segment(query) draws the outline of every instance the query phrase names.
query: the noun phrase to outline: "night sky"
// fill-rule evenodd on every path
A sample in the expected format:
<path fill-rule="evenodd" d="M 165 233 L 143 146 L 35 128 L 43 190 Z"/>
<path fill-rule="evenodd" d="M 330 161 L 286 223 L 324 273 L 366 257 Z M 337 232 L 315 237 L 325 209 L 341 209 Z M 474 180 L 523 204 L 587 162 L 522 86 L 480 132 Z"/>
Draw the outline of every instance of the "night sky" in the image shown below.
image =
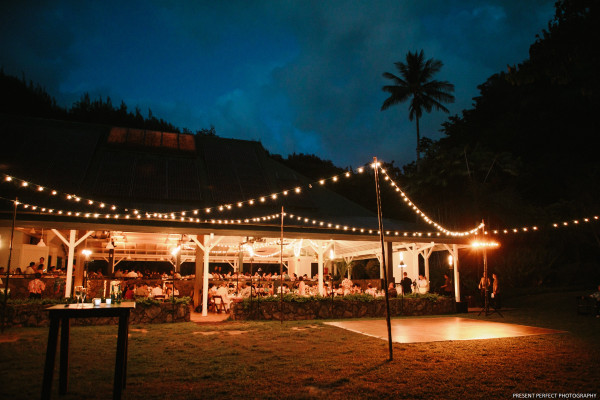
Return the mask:
<path fill-rule="evenodd" d="M 402 165 L 415 159 L 415 123 L 408 121 L 407 103 L 380 112 L 380 106 L 387 96 L 380 88 L 390 82 L 381 76 L 384 71 L 396 73 L 393 62 L 404 61 L 407 52 L 423 49 L 427 58 L 437 58 L 445 65 L 434 78 L 454 83 L 456 103 L 448 105 L 452 116 L 471 106 L 479 85 L 491 75 L 527 58 L 529 45 L 554 16 L 554 0 L 386 1 L 113 1 L 3 1 L 0 5 L 0 64 L 5 72 L 41 84 L 62 106 L 69 107 L 87 91 L 92 97 L 109 96 L 116 106 L 123 100 L 132 111 L 137 105 L 147 117 L 149 107 L 155 116 L 194 131 L 214 125 L 219 136 L 261 141 L 268 151 L 286 156 L 291 152 L 313 153 L 340 166 L 356 166 L 376 157 Z M 422 117 L 422 135 L 435 139 L 448 115 L 435 111 Z"/>

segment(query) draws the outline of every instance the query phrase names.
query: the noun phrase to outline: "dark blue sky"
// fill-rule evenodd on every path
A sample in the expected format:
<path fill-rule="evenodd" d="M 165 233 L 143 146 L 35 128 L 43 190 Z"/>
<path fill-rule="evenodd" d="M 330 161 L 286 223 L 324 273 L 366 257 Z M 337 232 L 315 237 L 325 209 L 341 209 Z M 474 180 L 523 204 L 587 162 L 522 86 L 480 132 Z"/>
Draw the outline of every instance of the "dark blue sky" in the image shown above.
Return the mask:
<path fill-rule="evenodd" d="M 6 0 L 0 4 L 0 64 L 6 72 L 41 84 L 64 106 L 69 106 L 86 91 L 93 96 L 110 96 L 115 105 L 123 99 L 132 110 L 138 105 L 146 116 L 149 107 L 155 116 L 194 131 L 214 125 L 220 136 L 261 141 L 268 151 L 285 155 L 294 152 L 314 153 L 341 166 L 355 166 L 369 161 L 374 156 L 401 164 L 415 160 L 415 123 L 408 121 L 407 103 L 382 112 L 380 108 L 387 95 L 380 88 L 389 82 L 380 75 L 386 71 L 395 73 L 393 62 L 403 61 L 407 51 L 424 50 L 426 57 L 440 59 L 445 65 L 435 78 L 455 84 L 456 103 L 447 106 L 454 115 L 471 106 L 473 97 L 478 95 L 477 87 L 491 75 L 527 58 L 529 45 L 554 16 L 553 0 L 482 0 L 460 1 L 439 0 L 295 1 L 50 1 L 30 2 Z M 424 116 L 421 123 L 423 135 L 436 139 L 446 114 L 435 112 Z"/>

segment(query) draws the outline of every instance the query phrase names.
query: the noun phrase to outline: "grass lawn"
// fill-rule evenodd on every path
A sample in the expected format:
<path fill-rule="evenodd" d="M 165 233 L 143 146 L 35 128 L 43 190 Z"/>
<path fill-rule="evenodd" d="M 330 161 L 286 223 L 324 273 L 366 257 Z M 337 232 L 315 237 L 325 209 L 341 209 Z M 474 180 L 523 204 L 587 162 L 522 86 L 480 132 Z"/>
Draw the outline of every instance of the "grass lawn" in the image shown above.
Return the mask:
<path fill-rule="evenodd" d="M 565 330 L 569 333 L 499 339 L 408 344 L 394 344 L 394 361 L 388 362 L 387 342 L 325 325 L 320 321 L 294 322 L 230 322 L 215 324 L 180 323 L 157 325 L 132 325 L 130 329 L 128 372 L 125 399 L 308 398 L 346 399 L 351 398 L 415 398 L 432 399 L 513 398 L 513 393 L 594 393 L 600 397 L 600 318 L 576 315 L 574 296 L 578 293 L 569 292 L 535 295 L 516 298 L 506 305 L 516 309 L 504 312 L 504 319 L 496 314 L 478 317 L 472 314 L 467 317 Z M 71 327 L 69 393 L 60 399 L 111 399 L 117 326 Z M 0 399 L 39 399 L 48 328 L 13 328 L 0 335 Z M 52 398 L 58 398 L 58 356 Z"/>

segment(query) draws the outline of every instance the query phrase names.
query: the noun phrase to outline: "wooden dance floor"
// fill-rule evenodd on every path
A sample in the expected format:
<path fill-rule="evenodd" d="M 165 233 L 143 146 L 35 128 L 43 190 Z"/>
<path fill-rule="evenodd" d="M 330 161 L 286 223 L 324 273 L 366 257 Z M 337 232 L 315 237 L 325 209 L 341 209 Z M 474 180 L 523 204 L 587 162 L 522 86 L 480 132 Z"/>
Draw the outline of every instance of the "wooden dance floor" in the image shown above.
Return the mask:
<path fill-rule="evenodd" d="M 441 341 L 466 340 L 488 339 L 560 333 L 565 332 L 554 330 L 528 326 L 455 317 L 442 317 L 438 318 L 419 318 L 391 319 L 392 342 L 401 343 L 411 343 Z M 386 340 L 388 340 L 386 320 L 377 320 L 346 321 L 338 322 L 325 322 L 325 324 L 332 325 L 358 333 Z"/>

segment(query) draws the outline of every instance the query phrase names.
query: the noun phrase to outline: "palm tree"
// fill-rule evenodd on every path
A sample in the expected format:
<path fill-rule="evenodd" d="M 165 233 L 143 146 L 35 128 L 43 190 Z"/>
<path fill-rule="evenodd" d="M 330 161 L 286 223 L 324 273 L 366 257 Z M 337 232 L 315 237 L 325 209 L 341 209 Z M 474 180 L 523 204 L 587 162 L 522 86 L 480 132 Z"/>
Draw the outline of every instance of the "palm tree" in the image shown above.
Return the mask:
<path fill-rule="evenodd" d="M 417 158 L 417 167 L 420 160 L 420 136 L 419 123 L 423 110 L 429 113 L 434 108 L 448 113 L 449 111 L 442 103 L 452 103 L 455 99 L 453 95 L 454 85 L 446 81 L 431 80 L 432 76 L 442 68 L 443 62 L 434 59 L 424 60 L 424 53 L 422 49 L 419 53 L 408 52 L 406 56 L 406 63 L 400 62 L 394 63 L 400 73 L 400 77 L 388 72 L 383 73 L 383 77 L 393 81 L 394 85 L 382 86 L 383 91 L 390 93 L 390 97 L 385 100 L 381 108 L 381 112 L 392 106 L 410 99 L 409 116 L 410 122 L 416 117 L 417 144 L 416 148 Z"/>

